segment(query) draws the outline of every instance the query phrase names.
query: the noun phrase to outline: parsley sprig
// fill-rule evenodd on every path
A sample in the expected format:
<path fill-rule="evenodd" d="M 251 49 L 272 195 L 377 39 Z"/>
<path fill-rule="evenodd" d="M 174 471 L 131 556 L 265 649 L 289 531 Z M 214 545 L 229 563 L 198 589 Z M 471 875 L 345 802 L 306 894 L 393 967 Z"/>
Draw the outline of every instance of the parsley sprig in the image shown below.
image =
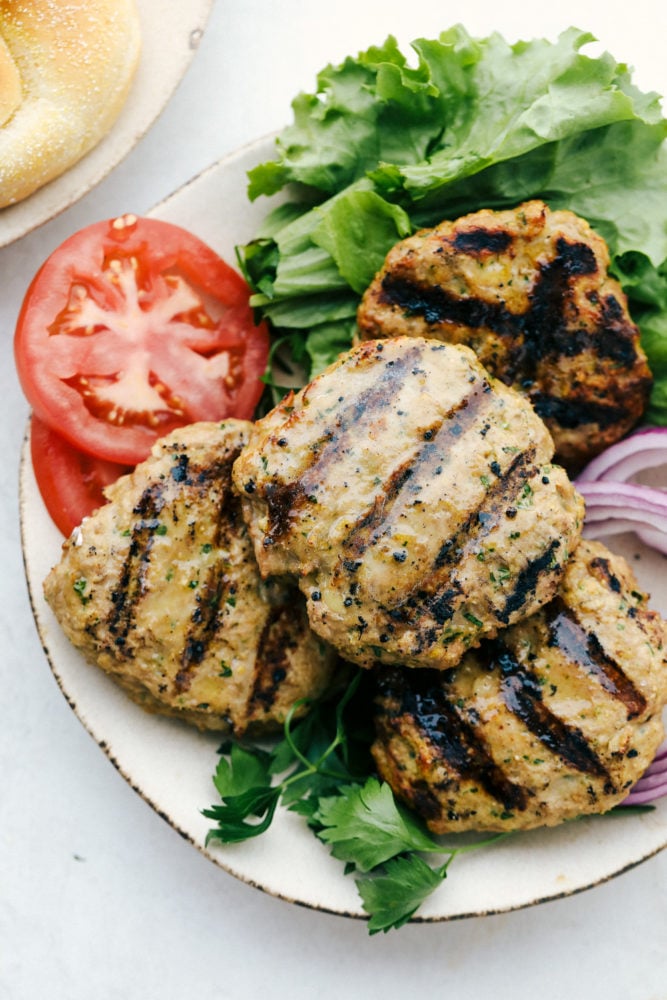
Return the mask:
<path fill-rule="evenodd" d="M 284 738 L 270 750 L 255 746 L 232 742 L 223 745 L 213 781 L 223 803 L 202 811 L 205 816 L 218 822 L 207 834 L 206 844 L 215 839 L 227 843 L 236 843 L 262 834 L 270 825 L 279 801 L 288 808 L 309 818 L 314 814 L 320 797 L 334 791 L 343 783 L 353 780 L 348 763 L 348 740 L 343 722 L 343 712 L 357 690 L 361 679 L 358 674 L 335 706 L 334 716 L 317 707 L 304 719 L 295 724 L 294 718 L 303 701 L 296 702 L 288 714 L 284 726 Z"/>
<path fill-rule="evenodd" d="M 310 828 L 345 865 L 346 873 L 354 875 L 371 934 L 399 927 L 411 919 L 424 901 L 445 879 L 455 856 L 494 843 L 508 834 L 497 834 L 472 843 L 446 847 L 428 832 L 420 820 L 396 801 L 390 788 L 373 775 L 367 714 L 367 675 L 359 670 L 336 704 L 315 706 L 305 718 L 295 722 L 296 704 L 285 721 L 283 736 L 271 749 L 234 742 L 223 745 L 213 781 L 222 801 L 202 813 L 217 824 L 207 833 L 207 843 L 216 840 L 229 845 L 257 836 L 269 828 L 278 804 L 304 817 Z M 438 864 L 430 865 L 424 856 L 437 856 Z"/>
<path fill-rule="evenodd" d="M 264 833 L 270 826 L 279 804 L 303 817 L 316 836 L 330 847 L 332 855 L 343 863 L 345 872 L 354 877 L 371 934 L 399 928 L 413 917 L 430 894 L 446 880 L 452 862 L 458 856 L 496 843 L 511 833 L 498 833 L 472 840 L 460 836 L 454 846 L 432 836 L 417 817 L 396 801 L 389 786 L 376 778 L 369 747 L 372 741 L 368 707 L 371 697 L 369 672 L 359 670 L 336 702 L 313 706 L 305 718 L 296 720 L 298 702 L 287 716 L 282 737 L 269 748 L 231 741 L 223 745 L 213 780 L 221 801 L 202 812 L 217 824 L 208 831 L 206 842 L 238 843 Z M 616 816 L 651 810 L 652 806 L 618 806 L 603 815 Z"/>
<path fill-rule="evenodd" d="M 424 901 L 447 877 L 449 866 L 457 855 L 488 846 L 509 835 L 502 832 L 470 843 L 447 846 L 429 834 L 421 822 L 396 801 L 389 786 L 370 776 L 362 785 L 340 787 L 337 795 L 321 800 L 313 820 L 321 825 L 317 836 L 331 845 L 333 856 L 346 862 L 349 870 L 363 873 L 355 881 L 365 910 L 369 915 L 369 930 L 371 934 L 398 928 L 411 919 Z M 424 853 L 446 857 L 439 865 L 432 867 L 423 857 Z"/>

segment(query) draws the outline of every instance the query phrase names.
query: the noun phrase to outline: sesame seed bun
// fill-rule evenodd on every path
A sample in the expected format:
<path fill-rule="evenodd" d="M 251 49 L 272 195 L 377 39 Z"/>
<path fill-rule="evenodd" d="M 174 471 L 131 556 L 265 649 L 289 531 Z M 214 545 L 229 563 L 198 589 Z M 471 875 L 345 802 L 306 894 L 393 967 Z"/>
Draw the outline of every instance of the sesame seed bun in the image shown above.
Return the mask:
<path fill-rule="evenodd" d="M 133 0 L 0 0 L 0 208 L 18 202 L 68 169 L 96 145 L 111 128 L 127 98 L 140 55 L 140 22 Z"/>

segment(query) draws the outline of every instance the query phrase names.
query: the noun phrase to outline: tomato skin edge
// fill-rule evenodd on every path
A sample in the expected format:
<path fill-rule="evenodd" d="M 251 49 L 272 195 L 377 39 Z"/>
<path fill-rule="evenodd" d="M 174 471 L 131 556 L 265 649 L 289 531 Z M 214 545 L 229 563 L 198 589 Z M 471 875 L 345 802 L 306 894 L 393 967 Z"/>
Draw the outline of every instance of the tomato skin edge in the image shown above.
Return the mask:
<path fill-rule="evenodd" d="M 24 393 L 35 415 L 78 450 L 112 462 L 133 465 L 147 457 L 156 439 L 178 427 L 198 419 L 251 418 L 264 388 L 262 380 L 269 352 L 269 333 L 265 324 L 255 325 L 249 302 L 250 291 L 242 276 L 197 237 L 178 226 L 149 218 L 139 218 L 129 233 L 118 236 L 113 227 L 117 219 L 96 223 L 72 235 L 46 259 L 31 281 L 19 313 L 14 340 L 15 364 Z M 112 240 L 129 253 L 151 252 L 151 267 L 175 268 L 220 304 L 223 311 L 221 322 L 225 324 L 225 313 L 240 338 L 240 378 L 237 388 L 229 392 L 220 384 L 218 408 L 197 409 L 196 379 L 189 380 L 194 396 L 183 399 L 182 416 L 171 418 L 171 414 L 156 427 L 131 422 L 115 423 L 97 417 L 83 402 L 80 392 L 66 383 L 66 376 L 49 369 L 50 325 L 65 307 L 70 289 L 86 274 L 93 288 L 102 274 L 104 256 Z"/>
<path fill-rule="evenodd" d="M 76 449 L 33 414 L 30 423 L 30 455 L 37 486 L 48 513 L 57 528 L 66 537 L 87 517 L 106 501 L 102 491 L 107 486 L 131 470 L 130 466 L 111 463 L 92 457 Z"/>

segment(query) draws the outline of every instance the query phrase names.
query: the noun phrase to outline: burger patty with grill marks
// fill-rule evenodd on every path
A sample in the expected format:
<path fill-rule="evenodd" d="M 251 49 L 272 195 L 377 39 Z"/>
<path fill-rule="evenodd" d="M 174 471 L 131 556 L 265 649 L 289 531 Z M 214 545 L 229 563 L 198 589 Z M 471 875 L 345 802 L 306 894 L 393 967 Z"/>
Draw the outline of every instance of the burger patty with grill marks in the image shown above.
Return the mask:
<path fill-rule="evenodd" d="M 203 729 L 256 733 L 279 726 L 298 699 L 320 697 L 330 688 L 337 668 L 337 655 L 309 629 L 303 598 L 297 588 L 284 582 L 262 581 L 231 479 L 232 464 L 247 440 L 252 424 L 230 419 L 224 423 L 197 423 L 175 431 L 157 442 L 150 458 L 107 490 L 109 502 L 84 521 L 63 546 L 62 559 L 45 580 L 45 596 L 70 641 L 107 672 L 145 709 L 183 719 Z"/>
<path fill-rule="evenodd" d="M 556 599 L 527 619 L 507 629 L 502 636 L 468 653 L 457 667 L 447 672 L 386 670 L 379 672 L 373 753 L 380 775 L 401 799 L 423 817 L 436 834 L 472 830 L 513 830 L 555 824 L 581 815 L 605 812 L 623 800 L 652 760 L 663 737 L 662 710 L 667 698 L 666 626 L 657 613 L 650 611 L 628 564 L 599 543 L 582 541 L 565 571 Z"/>
<path fill-rule="evenodd" d="M 526 399 L 490 377 L 469 348 L 415 338 L 400 338 L 364 344 L 341 358 L 296 395 L 290 395 L 253 427 L 248 444 L 236 461 L 233 473 L 262 575 L 293 574 L 307 598 L 308 615 L 313 629 L 347 659 L 367 667 L 378 661 L 416 667 L 449 668 L 470 648 L 538 608 L 554 595 L 564 565 L 579 541 L 584 506 L 563 469 L 551 464 L 554 442 Z"/>
<path fill-rule="evenodd" d="M 420 232 L 398 243 L 389 253 L 383 267 L 363 296 L 358 312 L 358 326 L 362 340 L 401 335 L 429 337 L 470 346 L 493 375 L 526 394 L 553 434 L 557 459 L 573 471 L 629 431 L 640 420 L 648 402 L 652 378 L 620 285 L 608 275 L 609 255 L 605 242 L 585 221 L 568 211 L 552 211 L 537 199 L 510 210 L 495 212 L 486 209 Z"/>

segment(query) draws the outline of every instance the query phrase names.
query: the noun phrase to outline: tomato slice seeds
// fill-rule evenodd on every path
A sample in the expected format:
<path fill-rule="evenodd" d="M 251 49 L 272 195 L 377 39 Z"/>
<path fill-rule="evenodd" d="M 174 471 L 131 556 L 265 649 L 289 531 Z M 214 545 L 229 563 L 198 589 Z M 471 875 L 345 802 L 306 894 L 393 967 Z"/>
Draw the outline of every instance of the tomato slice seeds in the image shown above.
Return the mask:
<path fill-rule="evenodd" d="M 132 465 L 146 458 L 155 440 L 176 427 L 199 420 L 251 418 L 264 387 L 262 380 L 269 354 L 269 336 L 265 324 L 255 325 L 249 301 L 250 291 L 242 277 L 196 236 L 171 223 L 129 215 L 88 226 L 65 241 L 45 262 L 27 291 L 14 336 L 16 364 L 23 389 L 37 417 L 75 448 L 104 460 Z"/>

